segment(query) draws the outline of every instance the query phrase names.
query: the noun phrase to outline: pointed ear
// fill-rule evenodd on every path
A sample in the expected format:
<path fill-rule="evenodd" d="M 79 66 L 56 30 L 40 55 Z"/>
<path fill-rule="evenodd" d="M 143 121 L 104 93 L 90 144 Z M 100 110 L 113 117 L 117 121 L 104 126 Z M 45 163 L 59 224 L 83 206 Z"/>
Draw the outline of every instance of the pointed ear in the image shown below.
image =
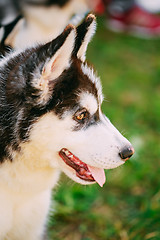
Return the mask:
<path fill-rule="evenodd" d="M 96 19 L 94 15 L 93 14 L 89 14 L 82 23 L 77 28 L 77 36 L 74 51 L 74 55 L 82 61 L 85 61 L 85 56 L 87 48 L 87 47 L 93 36 L 96 30 Z"/>
<path fill-rule="evenodd" d="M 62 34 L 52 41 L 39 48 L 36 57 L 37 62 L 41 62 L 41 59 L 43 59 L 42 63 L 43 61 L 42 71 L 37 74 L 37 70 L 33 70 L 35 71 L 34 77 L 32 81 L 32 85 L 36 90 L 37 91 L 38 89 L 38 103 L 42 105 L 48 101 L 52 93 L 51 85 L 52 86 L 54 86 L 54 80 L 58 78 L 62 73 L 62 72 L 70 66 L 70 64 L 72 53 L 74 48 L 76 33 L 75 27 L 71 25 L 68 25 L 65 29 Z"/>
<path fill-rule="evenodd" d="M 74 25 L 68 25 L 64 31 L 63 33 L 66 35 L 64 41 L 60 47 L 55 53 L 45 64 L 42 70 L 42 74 L 41 78 L 45 80 L 45 79 L 49 80 L 53 80 L 59 77 L 64 70 L 69 67 L 72 53 L 74 46 L 76 34 Z"/>

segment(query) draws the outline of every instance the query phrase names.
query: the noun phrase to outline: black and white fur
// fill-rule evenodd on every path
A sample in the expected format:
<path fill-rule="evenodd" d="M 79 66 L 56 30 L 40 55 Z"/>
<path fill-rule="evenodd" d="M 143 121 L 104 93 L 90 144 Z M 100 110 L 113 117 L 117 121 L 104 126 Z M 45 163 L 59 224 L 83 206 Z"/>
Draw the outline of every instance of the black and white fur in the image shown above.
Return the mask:
<path fill-rule="evenodd" d="M 95 167 L 108 169 L 117 167 L 125 162 L 119 154 L 123 148 L 131 148 L 131 144 L 126 140 L 103 114 L 101 110 L 101 105 L 103 98 L 100 80 L 96 75 L 91 67 L 89 67 L 85 61 L 85 55 L 87 47 L 95 31 L 95 16 L 89 15 L 83 23 L 76 29 L 74 26 L 70 25 L 54 40 L 46 44 L 11 54 L 0 62 L 0 176 L 0 240 L 39 240 L 43 238 L 44 231 L 51 200 L 51 190 L 57 183 L 61 171 L 65 172 L 71 179 L 82 184 L 90 184 L 91 182 L 81 179 L 76 175 L 75 171 L 64 162 L 59 155 L 59 151 L 63 148 L 69 149 L 74 154 L 85 163 Z M 81 120 L 76 116 L 85 111 L 85 117 Z"/>

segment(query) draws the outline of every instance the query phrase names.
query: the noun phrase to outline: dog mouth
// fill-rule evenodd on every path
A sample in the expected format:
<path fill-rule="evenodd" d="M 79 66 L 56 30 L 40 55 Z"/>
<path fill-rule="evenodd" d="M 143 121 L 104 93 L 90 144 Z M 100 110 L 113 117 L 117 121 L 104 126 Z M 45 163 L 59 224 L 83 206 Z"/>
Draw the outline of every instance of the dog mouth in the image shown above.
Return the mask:
<path fill-rule="evenodd" d="M 76 174 L 76 176 L 85 181 L 94 182 L 96 182 L 102 187 L 105 182 L 105 176 L 104 169 L 100 168 L 97 168 L 89 165 L 83 162 L 71 152 L 67 149 L 66 148 L 62 148 L 59 152 L 59 155 L 64 162 L 70 167 L 75 170 Z"/>

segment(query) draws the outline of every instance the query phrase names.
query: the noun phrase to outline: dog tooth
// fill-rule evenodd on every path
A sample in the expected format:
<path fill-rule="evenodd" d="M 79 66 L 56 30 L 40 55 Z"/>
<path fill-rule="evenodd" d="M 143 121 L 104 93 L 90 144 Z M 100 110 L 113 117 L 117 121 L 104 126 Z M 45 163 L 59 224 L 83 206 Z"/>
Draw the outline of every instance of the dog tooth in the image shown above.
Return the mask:
<path fill-rule="evenodd" d="M 73 159 L 73 154 L 69 153 L 68 156 L 69 158 Z"/>
<path fill-rule="evenodd" d="M 79 163 L 81 168 L 84 168 L 84 165 L 82 163 L 81 165 L 79 161 L 78 163 Z"/>
<path fill-rule="evenodd" d="M 65 150 L 65 154 L 68 155 L 71 153 L 67 150 Z"/>

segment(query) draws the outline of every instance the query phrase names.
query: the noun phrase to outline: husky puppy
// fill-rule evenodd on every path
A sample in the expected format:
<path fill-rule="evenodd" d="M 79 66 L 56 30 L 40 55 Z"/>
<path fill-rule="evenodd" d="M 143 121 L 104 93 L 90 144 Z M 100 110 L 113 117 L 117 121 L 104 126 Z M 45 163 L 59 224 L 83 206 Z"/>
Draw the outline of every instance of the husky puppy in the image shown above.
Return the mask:
<path fill-rule="evenodd" d="M 85 61 L 85 55 L 87 47 L 95 31 L 96 24 L 94 16 L 90 14 L 80 26 L 76 28 L 72 25 L 68 25 L 61 35 L 49 43 L 14 53 L 3 59 L 0 63 L 0 174 L 0 240 L 39 240 L 43 238 L 44 231 L 51 200 L 51 191 L 57 182 L 61 171 L 80 184 L 89 184 L 97 182 L 101 187 L 105 181 L 104 169 L 108 169 L 115 168 L 122 164 L 132 155 L 134 151 L 131 145 L 118 131 L 111 123 L 108 118 L 104 116 L 101 110 L 101 106 L 103 98 L 101 84 L 99 79 L 96 75 L 93 70 Z"/>

